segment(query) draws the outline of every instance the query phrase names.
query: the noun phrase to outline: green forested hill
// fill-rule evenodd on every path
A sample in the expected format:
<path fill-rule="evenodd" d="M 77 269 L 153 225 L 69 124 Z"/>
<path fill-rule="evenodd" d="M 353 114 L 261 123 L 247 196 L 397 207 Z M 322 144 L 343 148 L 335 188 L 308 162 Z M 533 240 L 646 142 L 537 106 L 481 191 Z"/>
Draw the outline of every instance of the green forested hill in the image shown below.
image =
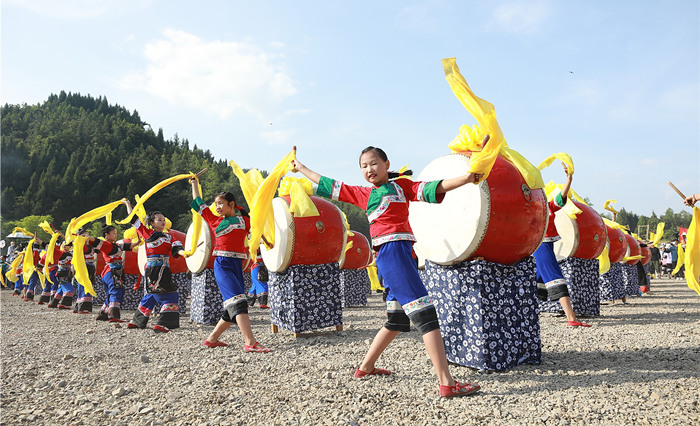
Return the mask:
<path fill-rule="evenodd" d="M 109 105 L 107 98 L 61 92 L 39 105 L 4 105 L 1 111 L 2 199 L 1 212 L 3 224 L 19 220 L 31 215 L 50 215 L 57 226 L 91 209 L 124 197 L 134 200 L 134 194 L 142 194 L 159 181 L 178 174 L 209 168 L 201 179 L 207 201 L 222 190 L 229 190 L 235 194 L 240 205 L 246 205 L 238 181 L 224 160 L 216 161 L 210 152 L 189 146 L 188 140 L 164 140 L 162 129 L 156 133 L 139 116 L 118 105 Z M 173 221 L 174 229 L 185 231 L 189 225 L 191 216 L 188 206 L 191 200 L 191 193 L 187 182 L 177 182 L 154 195 L 146 204 L 147 210 L 158 209 Z M 368 235 L 368 224 L 360 209 L 347 205 L 342 205 L 352 228 Z M 126 216 L 124 208 L 115 211 L 115 219 Z"/>

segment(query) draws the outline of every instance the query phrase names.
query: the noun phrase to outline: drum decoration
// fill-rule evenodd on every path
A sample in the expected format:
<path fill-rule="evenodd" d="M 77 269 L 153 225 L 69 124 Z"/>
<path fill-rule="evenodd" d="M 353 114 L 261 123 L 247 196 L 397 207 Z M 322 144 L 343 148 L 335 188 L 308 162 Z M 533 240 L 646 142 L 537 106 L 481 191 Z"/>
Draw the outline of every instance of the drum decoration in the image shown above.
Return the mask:
<path fill-rule="evenodd" d="M 629 249 L 629 257 L 641 255 L 641 247 L 639 243 L 635 238 L 628 234 L 625 234 L 625 237 L 628 243 Z M 632 265 L 636 264 L 640 259 L 634 259 L 626 262 L 627 264 Z"/>
<path fill-rule="evenodd" d="M 213 253 L 216 237 L 215 233 L 207 223 L 203 221 L 198 243 L 194 253 L 185 259 L 188 270 L 193 273 L 200 273 L 205 269 L 213 269 L 215 257 Z M 185 247 L 191 247 L 194 230 L 194 224 L 190 224 L 187 231 L 185 242 Z"/>
<path fill-rule="evenodd" d="M 418 256 L 441 265 L 451 265 L 477 258 L 505 265 L 512 265 L 531 255 L 541 243 L 548 223 L 548 207 L 543 189 L 530 189 L 517 168 L 499 154 L 488 178 L 477 185 L 468 184 L 447 193 L 440 204 L 412 203 L 409 208 L 409 220 L 417 240 L 414 249 Z M 434 159 L 416 178 L 420 181 L 429 181 L 460 176 L 468 172 L 471 152 L 466 151 Z"/>
<path fill-rule="evenodd" d="M 558 259 L 573 257 L 584 259 L 596 259 L 603 251 L 607 242 L 607 232 L 605 223 L 597 212 L 585 204 L 570 198 L 569 202 L 571 202 L 582 211 L 575 219 L 570 218 L 562 208 L 555 213 L 555 224 L 558 233 L 562 239 L 554 243 L 554 251 Z"/>
<path fill-rule="evenodd" d="M 609 257 L 610 263 L 617 263 L 626 257 L 629 249 L 628 243 L 624 233 L 620 230 L 606 225 L 609 245 Z"/>
<path fill-rule="evenodd" d="M 351 231 L 352 235 L 348 236 L 346 247 L 352 245 L 349 249 L 345 250 L 340 259 L 339 263 L 340 269 L 362 269 L 372 263 L 373 255 L 368 239 L 362 234 L 356 231 Z"/>
<path fill-rule="evenodd" d="M 291 197 L 287 195 L 273 199 L 273 206 L 275 229 L 275 242 L 272 248 L 262 248 L 262 259 L 270 272 L 283 272 L 291 265 L 308 265 L 338 263 L 346 243 L 346 226 L 340 210 L 332 203 L 321 198 L 313 196 L 309 197 L 319 214 L 318 216 L 296 217 L 290 212 Z"/>
<path fill-rule="evenodd" d="M 182 255 L 177 258 L 170 258 L 170 269 L 173 274 L 188 272 L 186 260 Z M 147 258 L 145 244 L 138 247 L 138 264 L 141 275 L 145 274 L 145 269 Z M 184 246 L 186 238 L 186 234 L 176 230 L 172 229 L 168 231 L 172 236 L 173 241 L 180 241 Z"/>

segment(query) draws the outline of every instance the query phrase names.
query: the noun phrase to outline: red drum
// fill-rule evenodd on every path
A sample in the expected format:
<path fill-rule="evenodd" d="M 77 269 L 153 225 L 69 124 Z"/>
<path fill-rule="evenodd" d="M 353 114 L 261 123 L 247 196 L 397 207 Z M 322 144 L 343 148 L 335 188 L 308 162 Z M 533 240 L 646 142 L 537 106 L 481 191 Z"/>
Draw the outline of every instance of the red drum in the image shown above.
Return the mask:
<path fill-rule="evenodd" d="M 612 263 L 618 263 L 627 255 L 629 248 L 625 235 L 622 231 L 618 229 L 614 229 L 606 225 L 607 232 L 609 245 L 609 261 Z"/>
<path fill-rule="evenodd" d="M 290 196 L 276 197 L 272 203 L 274 212 L 275 234 L 275 246 L 269 250 L 261 246 L 263 261 L 270 272 L 281 272 L 285 270 L 291 265 L 304 265 L 338 263 L 341 257 L 347 239 L 345 222 L 339 209 L 329 201 L 313 196 L 309 197 L 321 216 L 307 217 L 294 217 L 289 210 L 290 202 Z"/>
<path fill-rule="evenodd" d="M 195 273 L 199 273 L 206 269 L 213 269 L 215 257 L 213 253 L 216 236 L 215 231 L 211 229 L 207 222 L 203 221 L 197 247 L 193 255 L 185 259 L 186 265 L 190 272 Z M 190 250 L 195 226 L 191 223 L 187 231 L 184 247 L 186 251 Z"/>
<path fill-rule="evenodd" d="M 588 206 L 573 199 L 569 201 L 572 202 L 583 211 L 575 219 L 571 219 L 562 209 L 558 210 L 555 214 L 555 226 L 562 239 L 554 243 L 554 251 L 558 259 L 572 257 L 586 259 L 596 259 L 603 251 L 607 242 L 607 235 L 606 226 L 599 214 L 594 210 Z"/>
<path fill-rule="evenodd" d="M 97 250 L 93 252 L 95 259 L 96 274 L 99 276 L 102 272 L 104 269 L 106 265 L 103 255 Z"/>
<path fill-rule="evenodd" d="M 627 240 L 629 248 L 630 248 L 628 256 L 634 256 L 641 255 L 641 247 L 635 238 L 628 234 L 625 234 L 625 237 Z M 636 259 L 631 261 L 625 262 L 630 265 L 636 264 L 640 259 Z"/>
<path fill-rule="evenodd" d="M 124 270 L 125 274 L 134 275 L 141 275 L 139 267 L 138 258 L 138 254 L 132 250 L 128 250 L 123 253 Z"/>
<path fill-rule="evenodd" d="M 352 231 L 354 235 L 347 237 L 347 242 L 346 246 L 352 242 L 353 246 L 342 254 L 339 263 L 340 269 L 361 269 L 371 264 L 373 257 L 372 251 L 368 239 L 362 234 L 356 231 Z"/>
<path fill-rule="evenodd" d="M 651 258 L 651 252 L 649 248 L 645 246 L 646 247 L 641 247 L 641 253 L 644 257 L 641 259 L 643 267 L 644 266 L 646 265 L 650 262 Z"/>
<path fill-rule="evenodd" d="M 477 185 L 468 184 L 445 194 L 444 199 L 440 204 L 411 203 L 409 207 L 409 220 L 417 240 L 414 249 L 419 258 L 423 258 L 442 265 L 451 265 L 475 258 L 481 258 L 493 262 L 507 265 L 516 263 L 535 252 L 542 241 L 548 220 L 548 209 L 545 195 L 542 189 L 531 190 L 517 169 L 509 162 L 499 155 L 488 178 Z M 469 172 L 470 151 L 449 155 L 435 159 L 416 178 L 420 181 L 429 181 L 457 177 Z"/>
<path fill-rule="evenodd" d="M 170 268 L 173 274 L 186 272 L 188 271 L 185 257 L 181 256 L 177 258 L 170 258 Z M 141 275 L 145 274 L 145 270 L 147 255 L 146 257 L 145 243 L 138 248 L 138 264 Z M 186 234 L 171 228 L 168 232 L 172 235 L 173 240 L 180 241 L 184 246 L 186 238 Z"/>

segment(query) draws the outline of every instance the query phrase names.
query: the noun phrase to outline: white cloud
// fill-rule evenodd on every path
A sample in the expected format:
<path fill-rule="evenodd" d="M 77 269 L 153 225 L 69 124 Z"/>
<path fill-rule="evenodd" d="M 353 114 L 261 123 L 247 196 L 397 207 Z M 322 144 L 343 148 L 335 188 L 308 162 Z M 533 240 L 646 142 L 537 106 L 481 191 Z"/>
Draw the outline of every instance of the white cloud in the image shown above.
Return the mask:
<path fill-rule="evenodd" d="M 291 145 L 290 141 L 292 137 L 299 129 L 289 129 L 287 130 L 277 130 L 261 132 L 260 136 L 263 140 L 267 141 L 268 145 Z"/>
<path fill-rule="evenodd" d="M 139 9 L 147 7 L 150 1 L 132 0 L 63 0 L 59 1 L 51 0 L 3 0 L 3 6 L 14 6 L 28 10 L 36 14 L 45 16 L 56 19 L 66 19 L 77 20 L 107 15 L 113 16 L 116 14 L 134 13 Z"/>
<path fill-rule="evenodd" d="M 132 72 L 122 78 L 121 85 L 124 89 L 145 91 L 170 103 L 202 109 L 225 120 L 235 113 L 246 112 L 262 121 L 279 114 L 277 110 L 281 102 L 297 93 L 297 84 L 286 71 L 282 55 L 265 51 L 251 41 L 233 41 L 205 40 L 183 31 L 165 30 L 162 38 L 151 41 L 145 46 L 144 55 L 148 63 L 145 69 Z"/>
<path fill-rule="evenodd" d="M 545 1 L 516 1 L 502 4 L 494 9 L 493 14 L 493 20 L 492 24 L 498 29 L 505 32 L 525 35 L 529 35 L 537 33 L 541 31 L 543 25 L 552 14 L 549 4 Z"/>

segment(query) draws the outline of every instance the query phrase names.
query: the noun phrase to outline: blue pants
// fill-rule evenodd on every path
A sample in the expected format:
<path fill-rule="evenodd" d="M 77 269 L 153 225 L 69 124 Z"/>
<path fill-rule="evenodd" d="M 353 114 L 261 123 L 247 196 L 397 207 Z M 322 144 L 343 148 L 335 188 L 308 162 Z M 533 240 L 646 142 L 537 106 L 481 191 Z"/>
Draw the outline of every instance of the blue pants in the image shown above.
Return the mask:
<path fill-rule="evenodd" d="M 141 300 L 138 309 L 145 317 L 150 317 L 153 309 L 157 303 L 160 307 L 162 312 L 166 312 L 175 311 L 179 313 L 179 295 L 177 291 L 157 294 L 146 294 Z"/>
<path fill-rule="evenodd" d="M 242 260 L 237 258 L 219 256 L 215 258 L 214 267 L 214 273 L 216 281 L 223 299 L 223 306 L 226 311 L 229 306 L 244 304 L 247 308 L 247 304 L 243 282 L 243 275 Z"/>
<path fill-rule="evenodd" d="M 20 274 L 19 276 L 18 274 L 18 279 L 15 283 L 14 289 L 18 291 L 21 291 L 23 288 L 24 284 L 23 280 L 23 276 Z"/>
<path fill-rule="evenodd" d="M 533 255 L 536 262 L 537 282 L 544 284 L 546 291 L 546 295 L 542 290 L 538 291 L 538 298 L 553 301 L 563 297 L 569 297 L 567 285 L 553 250 L 554 242 L 543 242 Z"/>
<path fill-rule="evenodd" d="M 35 293 L 36 288 L 37 284 L 39 284 L 39 277 L 36 271 L 34 272 L 33 272 L 27 284 L 26 294 L 32 293 Z"/>
<path fill-rule="evenodd" d="M 77 302 L 92 302 L 92 295 L 86 292 L 84 286 L 79 283 L 78 283 L 76 279 L 74 283 L 77 288 L 76 295 Z"/>
<path fill-rule="evenodd" d="M 250 296 L 255 295 L 260 296 L 268 293 L 268 283 L 259 281 L 258 278 L 259 271 L 259 267 L 256 267 L 251 270 L 251 278 L 253 283 L 249 291 Z"/>
<path fill-rule="evenodd" d="M 120 307 L 121 302 L 123 299 L 124 291 L 124 287 L 116 288 L 114 285 L 114 278 L 111 271 L 108 271 L 102 279 L 103 284 L 105 292 L 105 301 L 103 306 L 103 310 L 107 311 L 109 307 Z"/>

